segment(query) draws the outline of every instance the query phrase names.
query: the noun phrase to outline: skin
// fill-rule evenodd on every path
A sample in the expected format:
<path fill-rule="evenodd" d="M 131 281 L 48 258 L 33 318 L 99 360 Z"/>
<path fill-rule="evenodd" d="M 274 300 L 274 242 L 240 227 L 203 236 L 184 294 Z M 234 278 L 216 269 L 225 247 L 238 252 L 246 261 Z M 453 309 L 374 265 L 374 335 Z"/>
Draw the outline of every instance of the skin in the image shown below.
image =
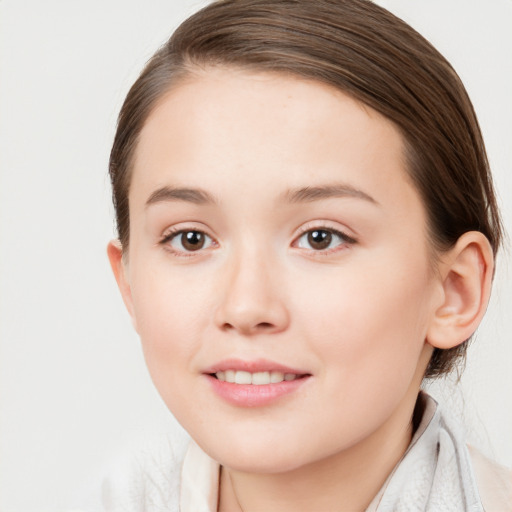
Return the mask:
<path fill-rule="evenodd" d="M 193 439 L 212 457 L 222 464 L 219 510 L 364 510 L 407 448 L 412 435 L 411 418 L 420 384 L 434 346 L 448 348 L 464 341 L 475 329 L 487 304 L 493 260 L 484 235 L 468 233 L 433 265 L 428 239 L 425 208 L 406 174 L 401 135 L 391 122 L 341 92 L 321 84 L 280 75 L 256 74 L 226 69 L 199 71 L 162 98 L 143 128 L 136 153 L 129 196 L 131 225 L 129 250 L 124 255 L 116 241 L 109 245 L 109 256 L 124 299 L 140 337 L 149 371 L 162 398 Z M 249 361 L 262 358 L 295 368 L 311 375 L 298 390 L 264 407 L 241 407 L 228 403 L 214 392 L 203 371 L 227 357 Z M 179 234 L 169 239 L 171 231 L 201 231 L 207 235 L 205 247 L 196 251 L 186 250 Z M 213 201 L 193 196 L 154 195 L 164 187 L 203 190 Z M 334 234 L 327 250 L 309 244 L 307 232 L 315 229 Z M 315 199 L 290 196 L 309 187 L 319 187 L 325 192 Z"/>

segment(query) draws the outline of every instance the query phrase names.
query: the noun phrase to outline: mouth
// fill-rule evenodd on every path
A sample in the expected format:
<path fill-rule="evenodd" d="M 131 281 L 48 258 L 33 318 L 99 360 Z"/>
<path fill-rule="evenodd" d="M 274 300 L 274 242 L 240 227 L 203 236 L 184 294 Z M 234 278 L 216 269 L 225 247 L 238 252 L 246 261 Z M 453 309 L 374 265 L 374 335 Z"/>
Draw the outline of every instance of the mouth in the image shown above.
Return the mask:
<path fill-rule="evenodd" d="M 252 372 L 241 370 L 230 369 L 223 371 L 218 371 L 209 375 L 222 382 L 233 383 L 243 385 L 254 385 L 259 386 L 263 385 L 276 384 L 280 383 L 284 381 L 288 382 L 308 376 L 308 374 L 286 373 L 278 371 L 268 371 Z"/>
<path fill-rule="evenodd" d="M 215 394 L 232 405 L 239 407 L 253 407 L 269 405 L 288 396 L 295 396 L 305 383 L 311 380 L 312 374 L 268 361 L 260 360 L 250 362 L 238 360 L 227 360 L 206 370 L 204 374 L 207 378 Z"/>

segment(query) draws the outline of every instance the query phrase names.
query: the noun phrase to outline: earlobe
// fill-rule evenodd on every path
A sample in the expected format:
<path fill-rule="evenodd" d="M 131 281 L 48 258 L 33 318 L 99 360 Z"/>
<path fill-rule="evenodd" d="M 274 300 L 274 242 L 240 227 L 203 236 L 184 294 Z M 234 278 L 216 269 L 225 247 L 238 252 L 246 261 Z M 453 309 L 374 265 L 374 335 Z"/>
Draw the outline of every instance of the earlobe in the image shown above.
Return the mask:
<path fill-rule="evenodd" d="M 443 302 L 436 310 L 427 334 L 427 342 L 435 348 L 448 349 L 456 346 L 467 340 L 475 332 L 486 310 L 490 295 L 494 265 L 492 249 L 487 238 L 480 232 L 470 231 L 461 236 L 453 248 L 443 256 L 440 266 L 440 276 L 443 295 Z"/>
<path fill-rule="evenodd" d="M 123 299 L 124 303 L 131 318 L 133 325 L 136 331 L 137 329 L 136 317 L 135 319 L 131 290 L 129 280 L 127 274 L 127 264 L 123 257 L 122 247 L 120 241 L 116 239 L 109 242 L 107 248 L 107 252 L 111 267 Z"/>

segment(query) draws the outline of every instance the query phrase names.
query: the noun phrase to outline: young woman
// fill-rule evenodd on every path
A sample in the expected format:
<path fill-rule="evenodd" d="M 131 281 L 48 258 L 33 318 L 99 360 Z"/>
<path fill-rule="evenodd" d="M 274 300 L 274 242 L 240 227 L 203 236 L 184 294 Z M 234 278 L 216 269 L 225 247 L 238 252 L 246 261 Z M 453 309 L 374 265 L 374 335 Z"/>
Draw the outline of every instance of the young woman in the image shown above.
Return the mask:
<path fill-rule="evenodd" d="M 420 388 L 423 379 L 449 373 L 461 358 L 486 309 L 502 230 L 481 134 L 470 102 L 458 77 L 446 60 L 419 34 L 385 10 L 365 0 L 228 0 L 215 2 L 186 20 L 151 60 L 130 91 L 120 114 L 110 165 L 119 237 L 109 245 L 108 253 L 121 293 L 142 343 L 149 370 L 162 399 L 193 439 L 184 459 L 165 468 L 145 467 L 129 495 L 106 489 L 105 509 L 208 511 L 315 511 L 506 510 L 509 473 L 470 454 L 458 429 Z"/>

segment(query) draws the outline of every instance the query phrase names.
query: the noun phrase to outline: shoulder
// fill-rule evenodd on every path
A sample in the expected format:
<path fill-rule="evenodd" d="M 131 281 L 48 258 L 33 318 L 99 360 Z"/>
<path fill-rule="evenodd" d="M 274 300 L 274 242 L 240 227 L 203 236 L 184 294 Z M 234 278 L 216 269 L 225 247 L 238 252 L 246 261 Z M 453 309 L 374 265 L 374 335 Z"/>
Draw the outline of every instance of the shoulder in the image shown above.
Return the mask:
<path fill-rule="evenodd" d="M 504 466 L 502 466 L 490 460 L 472 446 L 468 445 L 468 448 L 477 484 L 478 489 L 483 506 L 486 512 L 501 512 L 512 511 L 512 470 Z"/>

